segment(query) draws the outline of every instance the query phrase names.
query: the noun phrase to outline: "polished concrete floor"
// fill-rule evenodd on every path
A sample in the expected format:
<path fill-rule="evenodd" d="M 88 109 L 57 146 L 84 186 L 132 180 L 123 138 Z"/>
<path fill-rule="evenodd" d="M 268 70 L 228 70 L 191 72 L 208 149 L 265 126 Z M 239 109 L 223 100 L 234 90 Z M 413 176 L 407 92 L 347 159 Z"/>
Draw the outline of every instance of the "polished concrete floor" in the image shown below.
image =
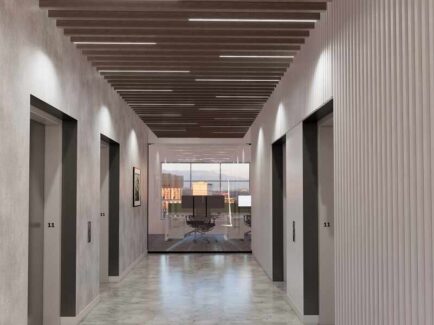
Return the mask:
<path fill-rule="evenodd" d="M 285 294 L 271 282 L 251 255 L 148 255 L 120 284 L 111 284 L 102 290 L 100 302 L 81 324 L 85 325 L 170 324 L 176 325 L 191 324 L 206 325 L 221 324 L 282 324 L 301 325 L 285 299 Z"/>

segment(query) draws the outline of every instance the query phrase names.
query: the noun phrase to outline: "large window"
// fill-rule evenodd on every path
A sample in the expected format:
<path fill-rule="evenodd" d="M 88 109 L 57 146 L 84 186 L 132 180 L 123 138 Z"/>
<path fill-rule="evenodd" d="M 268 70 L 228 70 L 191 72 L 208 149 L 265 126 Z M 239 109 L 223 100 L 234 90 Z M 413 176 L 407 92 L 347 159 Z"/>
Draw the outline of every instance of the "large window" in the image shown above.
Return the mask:
<path fill-rule="evenodd" d="M 235 213 L 239 210 L 238 204 L 238 197 L 250 194 L 249 170 L 250 164 L 246 163 L 162 163 L 162 187 L 163 213 L 178 210 L 176 206 L 180 204 L 182 195 L 225 195 L 227 206 L 232 208 Z"/>
<path fill-rule="evenodd" d="M 150 236 L 149 246 L 151 251 L 251 251 L 251 231 L 251 201 L 250 192 L 249 163 L 161 163 L 161 215 L 152 221 L 155 229 Z M 208 202 L 219 202 L 217 206 L 212 204 Z M 207 202 L 202 207 L 201 202 Z"/>

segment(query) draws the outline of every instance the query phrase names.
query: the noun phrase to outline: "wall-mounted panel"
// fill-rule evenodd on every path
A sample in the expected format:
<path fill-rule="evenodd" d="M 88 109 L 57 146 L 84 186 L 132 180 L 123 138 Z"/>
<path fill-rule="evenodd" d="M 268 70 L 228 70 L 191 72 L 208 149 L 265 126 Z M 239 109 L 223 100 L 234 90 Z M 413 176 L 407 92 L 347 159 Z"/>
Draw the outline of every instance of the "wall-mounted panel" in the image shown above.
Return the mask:
<path fill-rule="evenodd" d="M 432 324 L 434 307 L 433 268 L 434 259 L 433 248 L 434 157 L 433 108 L 434 79 L 434 3 L 429 0 L 410 1 L 406 0 L 334 0 L 308 41 L 252 127 L 252 166 L 253 184 L 261 184 L 262 190 L 253 190 L 253 195 L 262 195 L 263 199 L 254 198 L 253 218 L 257 215 L 266 216 L 263 224 L 270 222 L 271 208 L 267 203 L 271 198 L 271 183 L 263 179 L 271 170 L 267 158 L 260 151 L 287 132 L 330 99 L 334 98 L 335 156 L 335 214 L 336 324 Z M 270 275 L 271 229 L 253 225 L 254 254 Z"/>

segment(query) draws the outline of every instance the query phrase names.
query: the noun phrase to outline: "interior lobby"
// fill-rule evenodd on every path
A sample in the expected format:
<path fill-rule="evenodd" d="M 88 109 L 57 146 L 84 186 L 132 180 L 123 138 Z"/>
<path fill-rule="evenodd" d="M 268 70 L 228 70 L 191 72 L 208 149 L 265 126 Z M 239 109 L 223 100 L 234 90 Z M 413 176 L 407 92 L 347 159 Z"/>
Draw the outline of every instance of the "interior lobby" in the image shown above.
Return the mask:
<path fill-rule="evenodd" d="M 0 153 L 0 325 L 264 325 L 434 325 L 434 0 L 0 0 Z"/>

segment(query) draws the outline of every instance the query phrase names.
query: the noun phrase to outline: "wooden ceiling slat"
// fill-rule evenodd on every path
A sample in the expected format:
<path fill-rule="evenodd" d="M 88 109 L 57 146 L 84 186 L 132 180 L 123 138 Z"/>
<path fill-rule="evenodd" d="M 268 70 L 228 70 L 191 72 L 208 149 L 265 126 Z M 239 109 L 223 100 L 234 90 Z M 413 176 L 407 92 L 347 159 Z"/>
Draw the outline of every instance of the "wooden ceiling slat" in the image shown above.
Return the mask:
<path fill-rule="evenodd" d="M 276 22 L 250 22 L 237 25 L 233 23 L 223 22 L 190 22 L 186 19 L 182 21 L 157 21 L 143 20 L 121 19 L 103 19 L 99 20 L 79 19 L 61 19 L 57 20 L 56 25 L 62 28 L 106 28 L 129 29 L 142 29 L 171 31 L 180 30 L 235 30 L 239 31 L 254 30 L 307 30 L 315 28 L 315 23 L 309 22 L 293 22 L 284 24 Z"/>
<path fill-rule="evenodd" d="M 242 137 L 246 132 L 291 64 L 292 58 L 280 58 L 271 56 L 296 56 L 327 6 L 327 1 L 309 0 L 302 1 L 286 0 L 191 0 L 173 1 L 151 0 L 40 0 L 40 7 L 48 9 L 49 17 L 56 18 L 56 23 L 90 62 L 121 97 L 159 137 L 198 137 L 221 138 Z M 257 58 L 222 58 L 222 55 L 255 56 Z M 190 18 L 223 19 L 223 21 L 190 21 Z M 190 73 L 166 72 L 179 69 Z M 157 44 L 137 44 L 144 42 Z M 223 99 L 217 96 L 230 96 Z M 133 91 L 137 89 L 148 91 Z M 275 20 L 289 20 L 284 22 Z M 163 92 L 157 90 L 171 90 Z"/>
<path fill-rule="evenodd" d="M 222 29 L 216 30 L 203 30 L 199 29 L 183 30 L 178 29 L 172 30 L 155 29 L 151 30 L 132 28 L 128 29 L 106 28 L 64 28 L 64 34 L 68 36 L 137 36 L 143 38 L 147 37 L 159 40 L 178 38 L 197 38 L 210 37 L 218 39 L 225 38 L 253 38 L 257 39 L 262 38 L 266 38 L 287 39 L 293 37 L 309 37 L 309 30 L 235 30 Z"/>
<path fill-rule="evenodd" d="M 236 12 L 246 12 L 250 13 L 255 12 L 261 13 L 266 12 L 313 12 L 326 10 L 327 3 L 323 2 L 288 2 L 266 1 L 259 2 L 249 1 L 187 1 L 189 0 L 175 2 L 171 1 L 159 1 L 111 0 L 40 0 L 40 4 L 41 8 L 58 9 L 114 10 L 112 11 L 122 10 L 172 12 L 179 12 L 183 11 L 190 12 L 208 12 L 213 13 L 217 11 Z"/>
<path fill-rule="evenodd" d="M 120 10 L 112 11 L 91 9 L 93 10 L 65 10 L 53 9 L 48 11 L 48 15 L 52 18 L 67 19 L 97 20 L 118 19 L 160 21 L 188 21 L 189 18 L 242 19 L 270 19 L 274 20 L 279 19 L 317 20 L 320 19 L 320 12 L 265 12 L 220 12 L 216 11 L 211 13 L 197 11 L 193 13 L 191 12 L 178 12 L 142 11 Z"/>
<path fill-rule="evenodd" d="M 99 35 L 92 36 L 88 35 L 86 36 L 71 36 L 71 41 L 74 42 L 149 42 L 158 41 L 158 44 L 185 44 L 185 45 L 201 43 L 202 44 L 236 45 L 243 44 L 250 44 L 254 45 L 259 43 L 266 44 L 278 44 L 282 45 L 293 44 L 305 44 L 305 38 L 285 37 L 246 37 L 248 38 L 240 37 L 195 37 L 191 36 L 185 37 L 174 37 L 170 36 L 166 37 L 160 36 L 156 37 L 136 36 L 97 36 Z"/>

